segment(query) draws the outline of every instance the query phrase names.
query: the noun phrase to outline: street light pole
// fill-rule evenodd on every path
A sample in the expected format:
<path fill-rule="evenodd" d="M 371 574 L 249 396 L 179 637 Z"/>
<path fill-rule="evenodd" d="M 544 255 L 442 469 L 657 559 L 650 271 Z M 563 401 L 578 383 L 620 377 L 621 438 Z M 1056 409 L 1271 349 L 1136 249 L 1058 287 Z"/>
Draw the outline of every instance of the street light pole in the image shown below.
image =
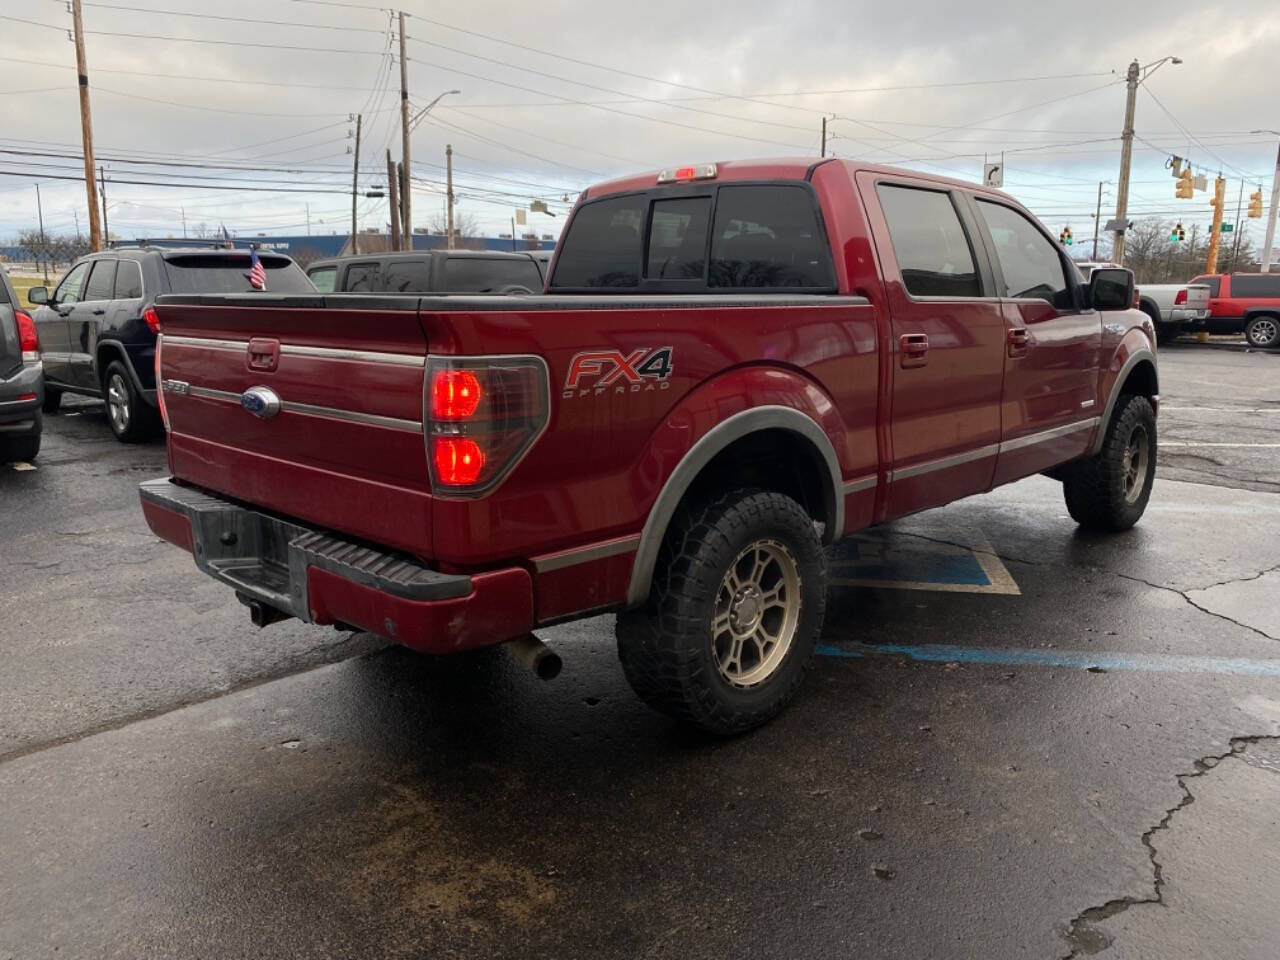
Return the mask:
<path fill-rule="evenodd" d="M 407 69 L 405 23 L 404 11 L 399 11 L 398 17 L 400 63 L 402 139 L 402 156 L 406 179 L 401 198 L 403 216 L 402 228 L 406 249 L 412 249 L 411 207 L 407 178 L 410 167 L 410 135 L 409 110 L 407 83 Z"/>
<path fill-rule="evenodd" d="M 1122 132 L 1122 148 L 1120 172 L 1117 188 L 1116 227 L 1112 259 L 1118 264 L 1123 265 L 1126 220 L 1129 189 L 1137 89 L 1140 84 L 1166 62 L 1177 64 L 1183 63 L 1179 57 L 1169 56 L 1141 67 L 1136 59 L 1129 65 L 1127 73 L 1127 95 L 1124 128 Z"/>
<path fill-rule="evenodd" d="M 1095 215 L 1095 226 L 1093 242 L 1093 253 L 1092 258 L 1096 263 L 1098 256 L 1098 246 L 1100 219 L 1100 211 L 1101 207 L 1103 186 L 1104 182 L 1099 182 L 1097 204 Z"/>
<path fill-rule="evenodd" d="M 1278 147 L 1276 164 L 1273 180 L 1270 211 L 1268 216 L 1261 270 L 1264 274 L 1269 272 L 1272 261 L 1272 251 L 1275 238 L 1277 219 L 1277 208 L 1280 204 L 1280 147 Z M 1256 130 L 1251 133 L 1269 133 L 1280 136 L 1280 132 L 1273 130 Z"/>

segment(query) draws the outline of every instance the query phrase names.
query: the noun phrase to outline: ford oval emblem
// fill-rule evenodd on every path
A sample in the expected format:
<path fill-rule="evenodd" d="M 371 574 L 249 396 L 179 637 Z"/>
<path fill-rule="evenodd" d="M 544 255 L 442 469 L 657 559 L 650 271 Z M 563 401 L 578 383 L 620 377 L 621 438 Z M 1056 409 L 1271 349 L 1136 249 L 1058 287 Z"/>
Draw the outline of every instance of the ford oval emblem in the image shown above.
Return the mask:
<path fill-rule="evenodd" d="M 270 388 L 263 386 L 255 386 L 243 392 L 240 398 L 241 405 L 248 412 L 262 419 L 270 419 L 279 413 L 281 408 L 281 401 L 278 395 Z"/>

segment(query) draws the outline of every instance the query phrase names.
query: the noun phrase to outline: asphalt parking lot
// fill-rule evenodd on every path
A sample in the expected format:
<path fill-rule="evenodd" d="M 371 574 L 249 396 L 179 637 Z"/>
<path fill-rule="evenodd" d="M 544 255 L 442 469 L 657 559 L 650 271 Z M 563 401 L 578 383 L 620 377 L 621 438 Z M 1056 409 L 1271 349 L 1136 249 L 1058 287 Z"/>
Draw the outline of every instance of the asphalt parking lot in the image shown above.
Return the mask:
<path fill-rule="evenodd" d="M 543 632 L 566 661 L 560 678 L 543 684 L 499 650 L 459 658 L 425 659 L 369 638 L 284 622 L 258 632 L 229 593 L 197 572 L 189 557 L 151 536 L 136 505 L 136 482 L 165 472 L 163 443 L 128 448 L 113 441 L 99 406 L 80 402 L 47 419 L 45 450 L 35 469 L 0 466 L 0 959 L 82 957 L 1068 957 L 1274 957 L 1279 938 L 1280 638 L 1280 356 L 1178 345 L 1162 351 L 1159 479 L 1145 519 L 1126 536 L 1081 536 L 1067 517 L 1058 485 L 1040 477 L 876 530 L 832 550 L 833 584 L 820 656 L 798 702 L 763 730 L 729 741 L 705 740 L 646 710 L 631 693 L 617 665 L 609 616 Z"/>

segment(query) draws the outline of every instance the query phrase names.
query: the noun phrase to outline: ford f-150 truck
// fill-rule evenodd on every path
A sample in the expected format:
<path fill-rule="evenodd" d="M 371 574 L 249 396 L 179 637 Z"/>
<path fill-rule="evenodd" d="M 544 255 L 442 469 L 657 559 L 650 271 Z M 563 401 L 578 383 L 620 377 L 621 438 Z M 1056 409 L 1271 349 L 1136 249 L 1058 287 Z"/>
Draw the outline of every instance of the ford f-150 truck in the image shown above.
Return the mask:
<path fill-rule="evenodd" d="M 810 662 L 824 617 L 824 546 L 860 530 L 1044 471 L 1062 481 L 1068 510 L 1081 526 L 1118 532 L 1138 521 L 1152 490 L 1156 452 L 1157 371 L 1151 320 L 1134 308 L 1132 273 L 1100 268 L 1085 286 L 1050 234 L 1014 200 L 994 190 L 913 172 L 835 160 L 774 160 L 679 167 L 590 187 L 575 203 L 541 297 L 298 295 L 167 296 L 157 304 L 162 332 L 157 357 L 171 474 L 142 484 L 141 503 L 153 532 L 193 553 L 200 569 L 231 586 L 259 625 L 287 616 L 370 631 L 433 654 L 507 643 L 531 660 L 547 651 L 531 632 L 548 624 L 614 610 L 621 667 L 636 692 L 653 707 L 721 734 L 745 730 L 775 715 L 794 694 Z"/>

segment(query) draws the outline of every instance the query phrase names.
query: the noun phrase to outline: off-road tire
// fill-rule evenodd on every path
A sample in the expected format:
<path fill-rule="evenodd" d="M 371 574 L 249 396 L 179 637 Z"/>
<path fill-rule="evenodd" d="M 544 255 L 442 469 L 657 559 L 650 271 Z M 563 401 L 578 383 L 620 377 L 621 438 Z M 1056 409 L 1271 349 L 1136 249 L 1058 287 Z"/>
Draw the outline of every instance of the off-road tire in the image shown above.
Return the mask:
<path fill-rule="evenodd" d="M 657 559 L 649 597 L 644 607 L 619 614 L 616 628 L 619 655 L 626 678 L 639 697 L 656 710 L 717 735 L 732 735 L 755 728 L 780 712 L 795 695 L 811 662 L 825 612 L 826 567 L 822 547 L 812 519 L 795 500 L 777 493 L 743 488 L 676 516 Z M 788 647 L 767 676 L 750 686 L 736 686 L 723 675 L 712 624 L 729 569 L 744 552 L 759 543 L 775 545 L 794 563 L 799 607 Z"/>
<path fill-rule="evenodd" d="M 49 387 L 46 383 L 44 397 L 42 405 L 42 411 L 46 413 L 56 413 L 60 408 L 63 396 L 63 392 L 59 389 Z"/>
<path fill-rule="evenodd" d="M 1132 527 L 1143 514 L 1153 488 L 1157 447 L 1156 419 L 1151 403 L 1145 396 L 1122 395 L 1116 404 L 1099 453 L 1069 466 L 1063 480 L 1064 495 L 1069 514 L 1083 529 L 1120 533 Z M 1133 468 L 1131 444 L 1136 437 L 1147 446 L 1140 468 Z M 1140 479 L 1140 487 L 1133 487 Z"/>
<path fill-rule="evenodd" d="M 1272 349 L 1280 347 L 1280 317 L 1268 315 L 1251 318 L 1245 328 L 1245 339 L 1249 346 L 1258 349 Z"/>
<path fill-rule="evenodd" d="M 1163 346 L 1173 342 L 1177 339 L 1181 332 L 1180 326 L 1176 323 L 1164 322 L 1155 322 L 1156 342 L 1158 346 Z"/>
<path fill-rule="evenodd" d="M 36 428 L 31 432 L 22 436 L 6 436 L 0 435 L 0 463 L 11 462 L 30 462 L 35 460 L 40 450 L 42 437 L 42 423 L 40 414 L 36 414 Z"/>
<path fill-rule="evenodd" d="M 117 439 L 126 443 L 142 442 L 151 438 L 159 431 L 159 420 L 157 412 L 149 405 L 135 386 L 129 372 L 121 361 L 115 360 L 109 363 L 102 376 L 102 391 L 106 409 L 108 422 Z"/>

